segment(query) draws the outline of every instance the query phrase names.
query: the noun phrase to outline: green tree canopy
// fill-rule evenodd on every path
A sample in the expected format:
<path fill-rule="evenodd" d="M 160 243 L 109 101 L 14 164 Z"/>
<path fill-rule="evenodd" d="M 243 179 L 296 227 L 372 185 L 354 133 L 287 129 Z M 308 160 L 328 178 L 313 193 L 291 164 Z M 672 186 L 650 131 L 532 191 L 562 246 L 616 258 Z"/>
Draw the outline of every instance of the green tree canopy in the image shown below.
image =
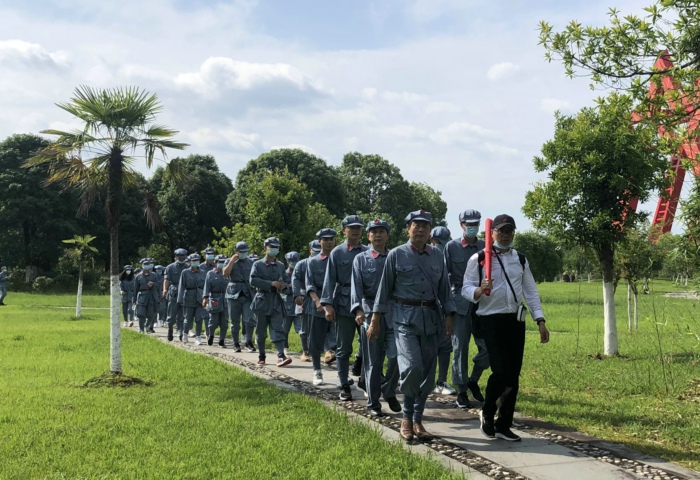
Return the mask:
<path fill-rule="evenodd" d="M 517 251 L 524 254 L 527 259 L 534 278 L 536 282 L 548 282 L 553 281 L 556 276 L 562 273 L 563 267 L 563 252 L 556 242 L 547 236 L 533 231 L 526 231 L 516 234 L 514 242 L 514 246 Z"/>

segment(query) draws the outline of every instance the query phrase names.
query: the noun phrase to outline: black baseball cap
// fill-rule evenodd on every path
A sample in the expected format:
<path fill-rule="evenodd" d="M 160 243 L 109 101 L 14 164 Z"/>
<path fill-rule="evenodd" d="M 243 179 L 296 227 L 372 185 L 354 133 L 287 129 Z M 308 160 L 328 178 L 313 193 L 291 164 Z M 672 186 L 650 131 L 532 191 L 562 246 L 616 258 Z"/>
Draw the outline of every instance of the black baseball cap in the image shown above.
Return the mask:
<path fill-rule="evenodd" d="M 514 219 L 510 216 L 506 214 L 500 214 L 494 218 L 493 223 L 493 228 L 498 229 L 506 225 L 512 225 L 515 229 L 516 225 Z"/>

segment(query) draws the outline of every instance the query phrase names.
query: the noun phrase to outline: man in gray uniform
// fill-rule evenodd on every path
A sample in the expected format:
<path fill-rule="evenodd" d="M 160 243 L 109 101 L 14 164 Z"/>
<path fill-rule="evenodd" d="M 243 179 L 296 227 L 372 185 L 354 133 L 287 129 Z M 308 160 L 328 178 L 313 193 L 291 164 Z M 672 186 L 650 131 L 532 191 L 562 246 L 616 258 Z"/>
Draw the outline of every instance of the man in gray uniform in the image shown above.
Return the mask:
<path fill-rule="evenodd" d="M 219 346 L 225 349 L 225 339 L 227 331 L 227 324 L 224 299 L 226 289 L 228 285 L 228 278 L 224 276 L 222 271 L 225 265 L 226 256 L 218 255 L 215 259 L 214 269 L 209 271 L 206 275 L 203 292 L 202 306 L 205 308 L 209 315 L 207 333 L 207 337 L 208 345 L 212 345 L 216 329 L 219 328 Z"/>
<path fill-rule="evenodd" d="M 182 272 L 187 268 L 185 264 L 187 256 L 187 250 L 180 248 L 174 251 L 175 257 L 175 261 L 166 267 L 162 293 L 164 298 L 167 298 L 167 315 L 168 333 L 167 337 L 169 341 L 173 341 L 173 328 L 176 324 L 179 337 L 182 337 L 183 319 L 183 315 L 184 311 L 177 301 L 178 295 L 178 288 Z"/>
<path fill-rule="evenodd" d="M 256 352 L 253 343 L 253 334 L 255 327 L 251 306 L 253 296 L 250 287 L 250 273 L 254 262 L 249 258 L 249 245 L 242 241 L 236 244 L 234 254 L 223 270 L 223 275 L 229 279 L 225 297 L 228 310 L 228 316 L 231 323 L 231 330 L 234 352 L 241 352 L 239 332 L 240 334 L 241 320 L 245 327 L 245 342 L 244 347 L 247 352 Z"/>
<path fill-rule="evenodd" d="M 210 271 L 215 269 L 215 265 L 216 251 L 211 247 L 207 247 L 203 252 L 203 257 L 204 263 L 200 263 L 200 268 L 203 272 L 205 276 Z M 204 317 L 204 322 L 207 338 L 209 335 L 208 327 L 209 321 L 209 316 L 206 311 L 206 309 L 202 310 L 198 310 Z M 190 337 L 193 337 L 193 332 L 190 332 Z"/>
<path fill-rule="evenodd" d="M 439 342 L 439 332 L 444 331 L 448 335 L 452 335 L 452 316 L 455 310 L 449 287 L 449 282 L 443 254 L 428 245 L 432 218 L 430 213 L 421 210 L 410 213 L 406 218 L 409 242 L 390 251 L 385 264 L 381 281 L 374 305 L 372 322 L 379 322 L 382 314 L 387 314 L 390 309 L 394 324 L 400 375 L 400 389 L 404 396 L 403 417 L 399 434 L 409 442 L 415 437 L 422 441 L 434 438 L 421 425 L 426 399 L 434 387 L 437 351 Z"/>
<path fill-rule="evenodd" d="M 454 395 L 458 393 L 451 387 L 447 381 L 447 375 L 450 364 L 450 358 L 453 350 L 452 339 L 448 336 L 441 334 L 438 350 L 438 370 L 436 386 L 432 393 L 443 395 Z M 432 229 L 430 236 L 430 244 L 444 254 L 446 245 L 451 239 L 451 234 L 448 228 L 440 225 Z"/>
<path fill-rule="evenodd" d="M 142 270 L 134 279 L 133 300 L 139 324 L 139 329 L 140 333 L 154 333 L 153 326 L 155 321 L 158 305 L 161 301 L 161 293 L 157 287 L 157 279 L 156 275 L 153 271 L 154 262 L 152 258 L 145 258 L 141 260 Z"/>
<path fill-rule="evenodd" d="M 317 237 L 322 249 L 321 253 L 308 259 L 306 269 L 306 288 L 307 294 L 312 300 L 306 313 L 310 315 L 310 327 L 308 340 L 310 354 L 314 371 L 313 384 L 320 385 L 324 383 L 321 369 L 320 356 L 331 328 L 331 323 L 327 318 L 319 294 L 323 288 L 329 256 L 335 245 L 336 230 L 329 228 L 323 228 L 317 232 Z"/>
<path fill-rule="evenodd" d="M 293 361 L 284 354 L 284 314 L 285 308 L 279 293 L 288 288 L 284 281 L 285 266 L 275 259 L 279 253 L 280 241 L 275 237 L 269 237 L 264 242 L 266 253 L 265 257 L 254 263 L 250 274 L 250 286 L 256 290 L 255 295 L 251 304 L 251 308 L 256 319 L 257 331 L 257 340 L 259 356 L 258 365 L 265 365 L 266 354 L 265 349 L 268 327 L 270 332 L 270 338 L 277 351 L 277 367 L 283 367 L 288 365 Z"/>
<path fill-rule="evenodd" d="M 345 218 L 342 222 L 342 230 L 346 237 L 346 241 L 334 248 L 330 255 L 325 275 L 322 294 L 320 299 L 325 311 L 326 320 L 336 323 L 337 351 L 336 349 L 338 380 L 341 387 L 340 399 L 347 401 L 352 399 L 349 381 L 349 361 L 353 348 L 353 343 L 357 327 L 354 317 L 350 310 L 350 302 L 352 267 L 353 262 L 356 256 L 368 248 L 360 243 L 362 233 L 363 221 L 358 215 L 352 215 Z"/>
<path fill-rule="evenodd" d="M 158 305 L 156 319 L 156 325 L 160 327 L 165 326 L 167 311 L 167 300 L 164 296 Z M 163 292 L 164 276 L 164 267 L 161 265 L 155 265 L 154 271 L 158 280 L 157 281 L 156 287 L 159 293 Z"/>
<path fill-rule="evenodd" d="M 284 342 L 285 355 L 288 355 L 289 349 L 289 335 L 292 325 L 294 325 L 295 331 L 298 335 L 301 331 L 301 315 L 297 313 L 297 307 L 293 293 L 292 278 L 294 269 L 300 258 L 299 252 L 291 251 L 284 255 L 287 262 L 287 268 L 284 273 L 284 277 L 283 281 L 287 287 L 280 293 L 285 307 L 284 332 L 285 337 Z M 302 337 L 302 351 L 306 351 L 305 339 Z"/>
<path fill-rule="evenodd" d="M 363 351 L 363 371 L 368 399 L 367 409 L 371 416 L 384 417 L 379 399 L 381 393 L 389 405 L 391 410 L 395 412 L 401 411 L 401 404 L 396 398 L 396 388 L 399 376 L 393 324 L 390 314 L 382 315 L 378 322 L 371 323 L 373 305 L 382 275 L 388 251 L 386 245 L 390 230 L 389 224 L 385 220 L 376 219 L 367 224 L 366 230 L 371 247 L 354 258 L 353 264 L 351 298 L 351 310 L 355 315 L 356 323 L 362 324 L 360 346 Z M 385 357 L 388 358 L 387 371 L 384 381 L 381 380 Z"/>
<path fill-rule="evenodd" d="M 5 306 L 4 302 L 4 298 L 6 298 L 7 294 L 7 290 L 6 286 L 7 280 L 7 269 L 4 265 L 0 270 L 0 306 Z"/>
<path fill-rule="evenodd" d="M 300 358 L 302 362 L 310 362 L 311 358 L 309 354 L 308 345 L 308 337 L 310 326 L 310 314 L 307 313 L 310 307 L 311 299 L 307 296 L 305 278 L 308 258 L 300 260 L 295 266 L 292 277 L 292 287 L 295 305 L 301 308 L 301 324 L 300 335 L 303 351 Z M 316 239 L 309 244 L 309 259 L 321 252 L 321 247 Z"/>
<path fill-rule="evenodd" d="M 206 275 L 200 268 L 201 256 L 196 253 L 192 253 L 188 258 L 190 264 L 190 268 L 182 272 L 178 289 L 178 293 L 177 302 L 184 308 L 184 331 L 181 333 L 180 340 L 188 344 L 188 334 L 192 326 L 196 323 L 196 332 L 195 336 L 197 344 L 201 344 L 202 321 L 206 313 L 202 307 L 203 291 Z"/>
<path fill-rule="evenodd" d="M 479 231 L 481 213 L 472 209 L 463 211 L 459 216 L 460 225 L 464 233 L 461 238 L 453 240 L 446 245 L 445 256 L 449 279 L 455 303 L 456 313 L 453 320 L 453 330 L 452 341 L 454 353 L 452 372 L 452 380 L 458 389 L 457 406 L 461 408 L 471 408 L 467 393 L 469 390 L 475 401 L 483 402 L 484 398 L 480 390 L 478 382 L 483 372 L 489 368 L 488 352 L 483 338 L 473 338 L 478 350 L 473 359 L 474 364 L 471 376 L 468 376 L 469 368 L 469 342 L 472 335 L 472 318 L 474 305 L 461 295 L 463 280 L 468 260 L 476 253 L 485 248 L 485 241 L 476 238 Z"/>

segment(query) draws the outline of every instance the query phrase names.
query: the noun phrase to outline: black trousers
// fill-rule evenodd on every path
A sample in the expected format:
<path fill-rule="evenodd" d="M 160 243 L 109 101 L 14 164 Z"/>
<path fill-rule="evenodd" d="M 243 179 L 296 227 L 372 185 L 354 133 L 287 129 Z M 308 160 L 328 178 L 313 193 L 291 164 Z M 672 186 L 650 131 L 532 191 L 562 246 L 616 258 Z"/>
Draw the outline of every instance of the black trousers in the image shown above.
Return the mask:
<path fill-rule="evenodd" d="M 509 428 L 512 423 L 519 386 L 519 377 L 521 372 L 525 341 L 525 322 L 518 322 L 515 312 L 511 314 L 498 314 L 478 317 L 481 333 L 487 348 L 490 365 L 492 372 L 488 380 L 485 395 L 485 401 L 482 408 L 485 419 L 493 419 L 498 409 L 498 418 L 495 423 L 496 429 Z M 497 402 L 501 398 L 501 406 L 497 408 Z"/>

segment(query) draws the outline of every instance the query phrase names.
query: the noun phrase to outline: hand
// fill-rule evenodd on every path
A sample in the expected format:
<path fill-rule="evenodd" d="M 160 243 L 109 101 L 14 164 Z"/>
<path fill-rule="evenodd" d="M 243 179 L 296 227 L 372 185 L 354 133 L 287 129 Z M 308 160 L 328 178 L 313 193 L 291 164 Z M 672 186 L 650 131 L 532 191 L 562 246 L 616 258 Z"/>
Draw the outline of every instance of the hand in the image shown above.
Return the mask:
<path fill-rule="evenodd" d="M 446 339 L 452 336 L 453 329 L 452 320 L 452 316 L 453 315 L 449 314 L 445 316 Z"/>
<path fill-rule="evenodd" d="M 206 308 L 207 304 L 207 299 L 203 299 L 202 302 L 202 307 Z"/>
<path fill-rule="evenodd" d="M 237 253 L 235 254 L 231 257 L 230 261 L 235 263 L 236 262 L 239 260 L 239 256 Z"/>
<path fill-rule="evenodd" d="M 325 316 L 327 321 L 331 322 L 335 320 L 336 318 L 336 314 L 333 307 L 330 305 L 326 305 L 325 308 Z"/>
<path fill-rule="evenodd" d="M 167 291 L 165 290 L 162 291 L 162 296 L 165 298 L 167 294 Z"/>
<path fill-rule="evenodd" d="M 355 317 L 355 321 L 358 326 L 361 326 L 365 321 L 365 315 L 364 311 L 360 308 L 358 308 Z"/>
<path fill-rule="evenodd" d="M 285 288 L 285 284 L 282 282 L 276 281 L 272 281 L 270 285 L 274 287 L 278 290 L 282 290 Z"/>
<path fill-rule="evenodd" d="M 549 332 L 544 322 L 539 323 L 540 340 L 542 344 L 550 342 L 549 341 L 549 336 L 550 338 Z"/>
<path fill-rule="evenodd" d="M 481 283 L 481 284 L 477 289 L 477 291 L 478 295 L 474 295 L 478 298 L 486 291 L 491 291 L 493 287 L 493 280 L 484 278 Z"/>
<path fill-rule="evenodd" d="M 154 284 L 155 283 L 151 281 L 150 280 L 147 284 L 150 289 Z"/>
<path fill-rule="evenodd" d="M 125 295 L 125 292 L 124 291 L 120 291 L 120 295 L 123 296 Z"/>
<path fill-rule="evenodd" d="M 324 310 L 323 306 L 321 304 L 320 299 L 315 299 L 314 302 L 318 312 L 323 312 Z"/>
<path fill-rule="evenodd" d="M 380 333 L 380 329 L 379 322 L 373 321 L 367 329 L 366 333 L 368 340 L 372 341 L 376 340 L 379 336 Z"/>
<path fill-rule="evenodd" d="M 299 306 L 301 306 L 303 305 L 304 297 L 302 296 L 297 296 L 295 299 L 295 304 Z"/>

